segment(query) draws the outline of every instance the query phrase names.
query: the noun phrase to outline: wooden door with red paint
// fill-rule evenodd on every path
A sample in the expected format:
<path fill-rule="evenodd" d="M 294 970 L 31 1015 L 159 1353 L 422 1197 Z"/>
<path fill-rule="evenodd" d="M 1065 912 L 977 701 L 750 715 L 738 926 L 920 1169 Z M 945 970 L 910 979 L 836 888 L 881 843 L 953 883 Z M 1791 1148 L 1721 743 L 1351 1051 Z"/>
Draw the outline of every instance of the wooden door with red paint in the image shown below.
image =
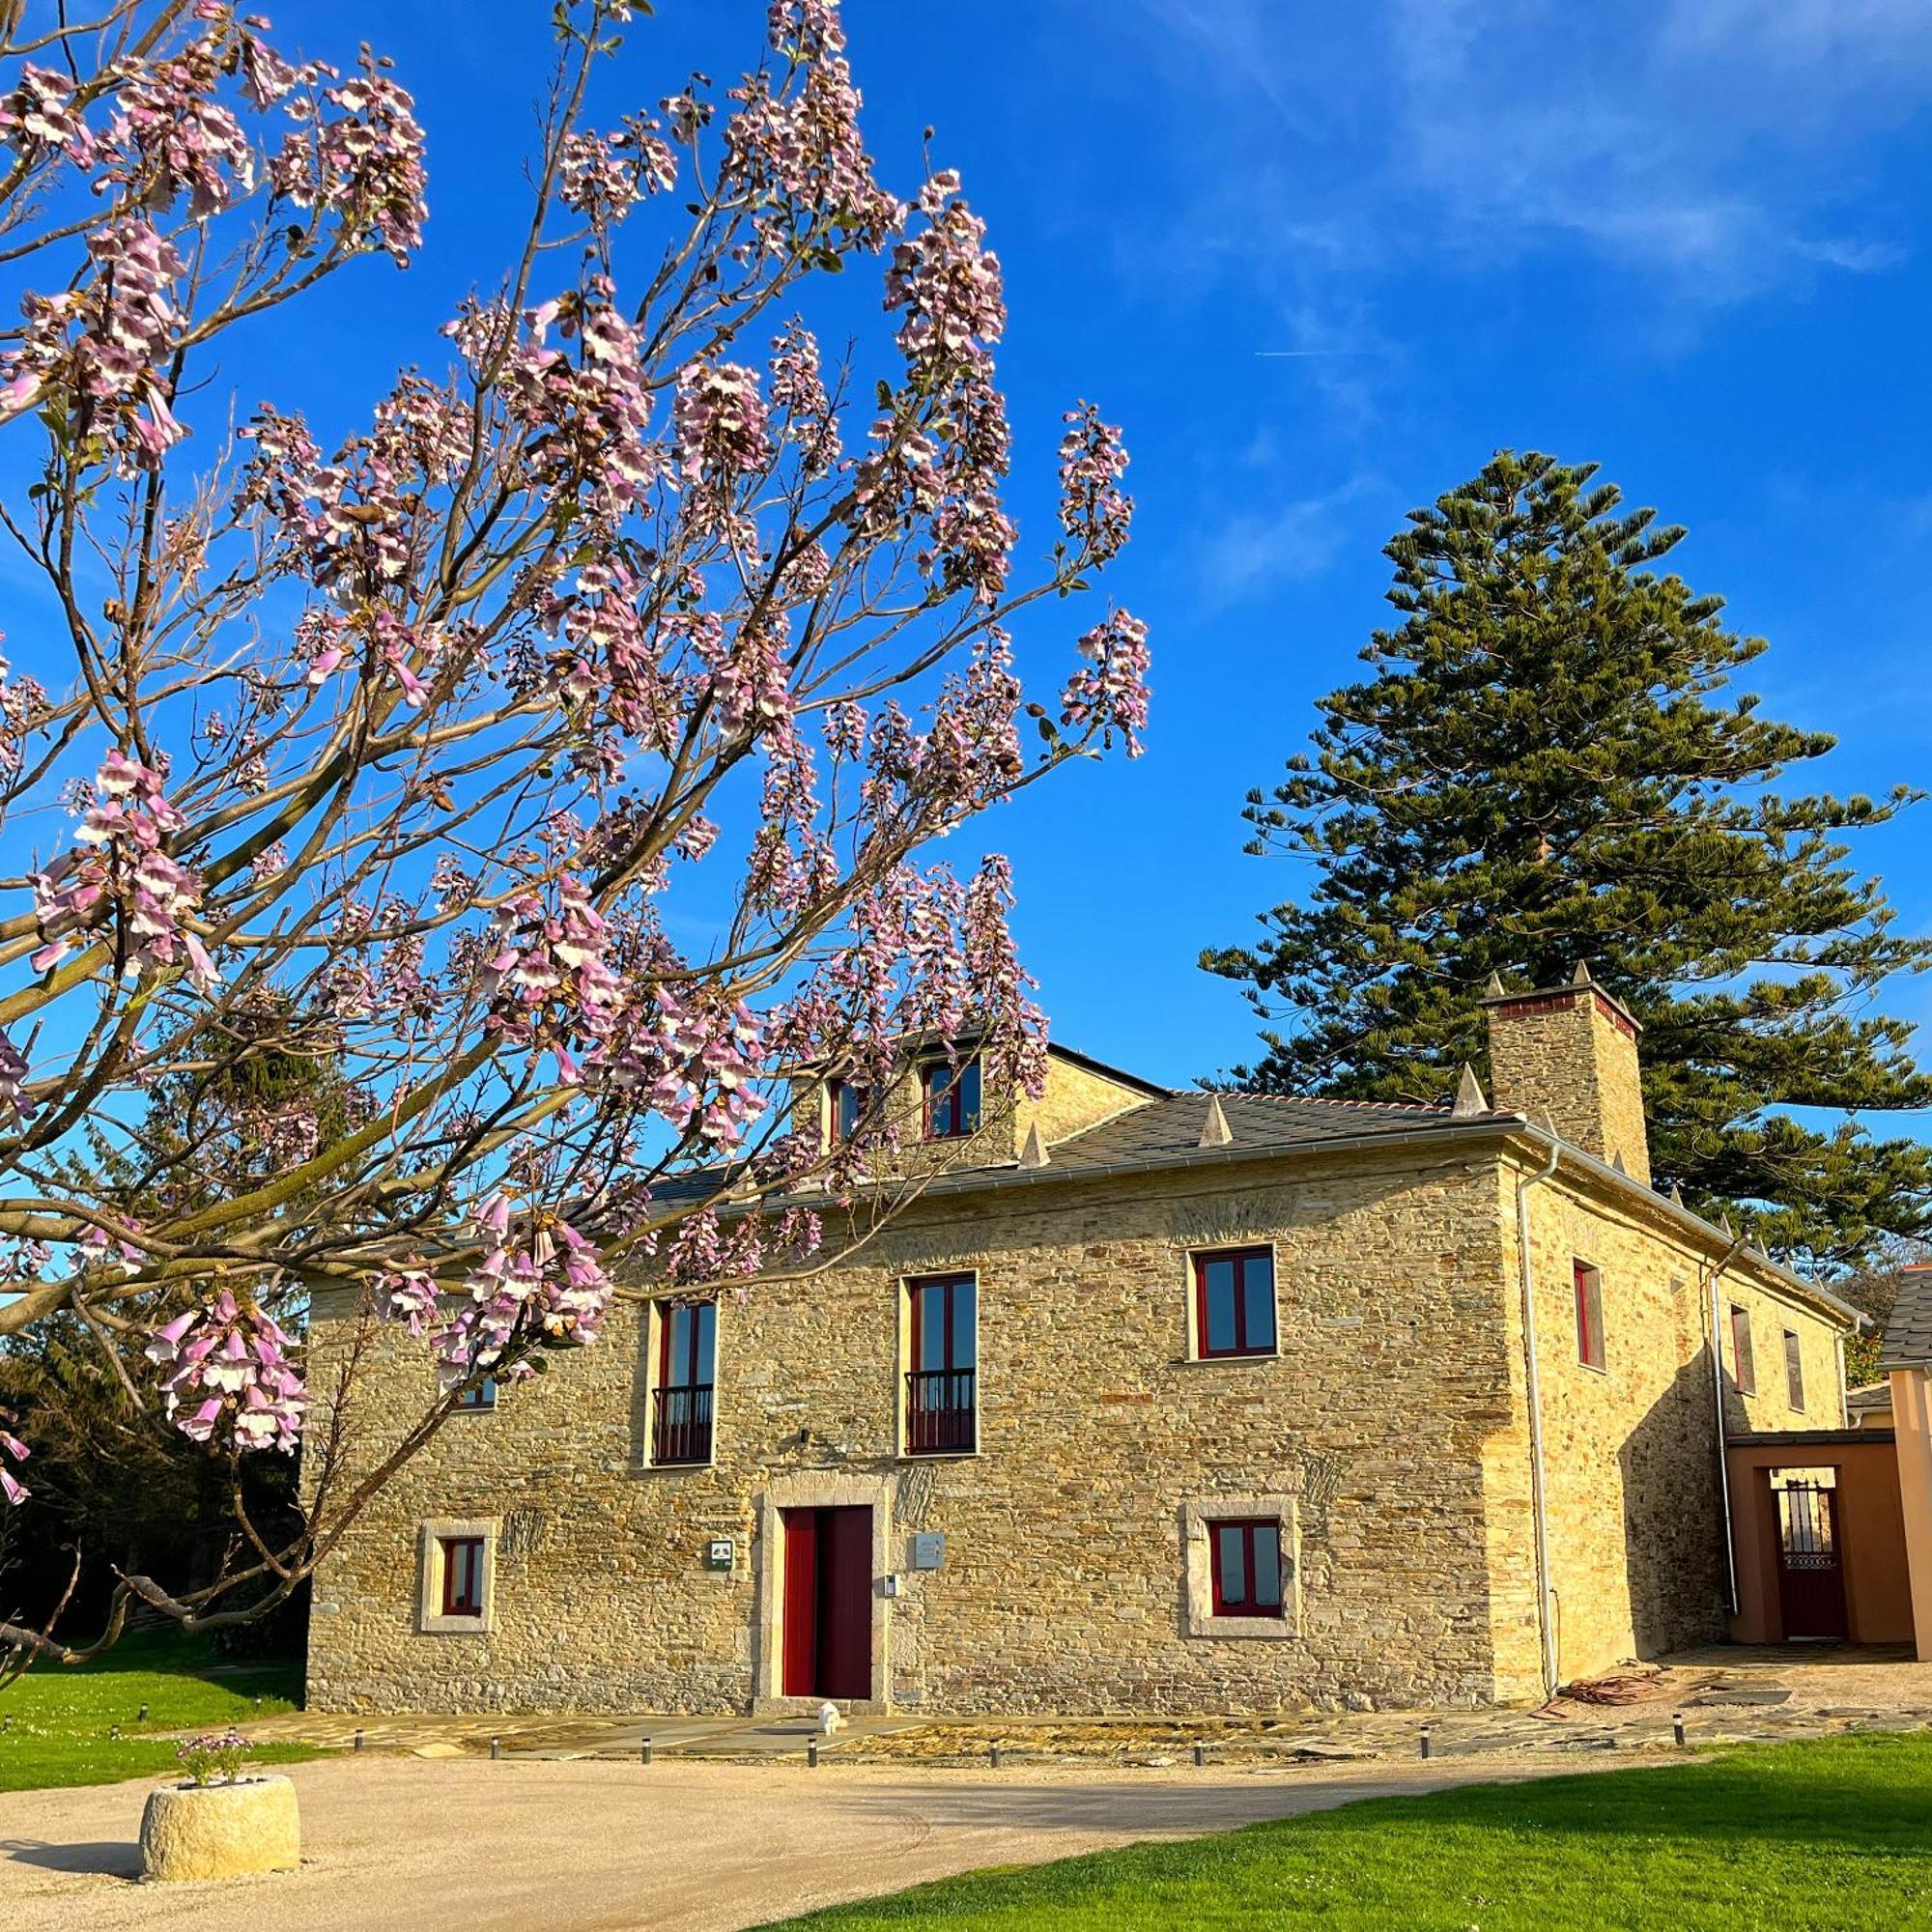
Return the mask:
<path fill-rule="evenodd" d="M 871 1696 L 871 1512 L 868 1506 L 785 1510 L 782 1514 L 784 1563 L 781 1640 L 781 1694 L 863 1700 Z"/>

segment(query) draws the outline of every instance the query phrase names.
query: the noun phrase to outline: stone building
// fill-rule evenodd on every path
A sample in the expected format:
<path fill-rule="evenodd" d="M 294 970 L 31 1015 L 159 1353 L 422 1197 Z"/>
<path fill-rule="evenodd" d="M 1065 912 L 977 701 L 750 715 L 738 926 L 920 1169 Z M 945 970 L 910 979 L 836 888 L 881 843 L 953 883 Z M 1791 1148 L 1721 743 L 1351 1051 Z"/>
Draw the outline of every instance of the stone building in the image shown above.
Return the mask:
<path fill-rule="evenodd" d="M 1585 975 L 1573 984 L 1487 1001 L 1495 1091 L 1434 1108 L 1172 1092 L 1057 1048 L 1042 1099 L 1000 1106 L 971 1057 L 913 1062 L 902 1097 L 950 1161 L 849 1259 L 809 1279 L 755 1282 L 742 1302 L 620 1304 L 598 1341 L 445 1426 L 332 1549 L 316 1577 L 307 1688 L 317 1709 L 783 1711 L 837 1697 L 861 1710 L 1200 1714 L 1535 1699 L 1550 1685 L 1724 1633 L 1721 1435 L 1842 1424 L 1845 1306 L 1650 1187 L 1634 1021 Z M 352 1440 L 372 1460 L 432 1388 L 426 1353 L 384 1332 Z M 366 1319 L 323 1301 L 312 1327 L 318 1357 L 350 1346 Z M 858 1100 L 833 1084 L 800 1096 L 833 1130 Z"/>

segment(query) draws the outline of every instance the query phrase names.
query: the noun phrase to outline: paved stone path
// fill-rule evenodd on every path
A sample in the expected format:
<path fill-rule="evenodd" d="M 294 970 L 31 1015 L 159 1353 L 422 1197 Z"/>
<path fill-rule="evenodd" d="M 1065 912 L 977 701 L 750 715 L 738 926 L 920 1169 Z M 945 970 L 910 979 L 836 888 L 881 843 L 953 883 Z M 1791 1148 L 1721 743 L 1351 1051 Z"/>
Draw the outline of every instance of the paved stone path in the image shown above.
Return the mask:
<path fill-rule="evenodd" d="M 365 1754 L 293 1766 L 304 1824 L 304 1865 L 298 1873 L 213 1885 L 137 1885 L 136 1830 L 149 1782 L 0 1795 L 0 1927 L 44 1932 L 720 1932 L 984 1865 L 1043 1861 L 1139 1839 L 1193 1835 L 1377 1796 L 1579 1768 L 1564 1759 L 1284 1771 L 938 1771 L 830 1762 L 813 1771 L 775 1764 L 445 1761 Z"/>

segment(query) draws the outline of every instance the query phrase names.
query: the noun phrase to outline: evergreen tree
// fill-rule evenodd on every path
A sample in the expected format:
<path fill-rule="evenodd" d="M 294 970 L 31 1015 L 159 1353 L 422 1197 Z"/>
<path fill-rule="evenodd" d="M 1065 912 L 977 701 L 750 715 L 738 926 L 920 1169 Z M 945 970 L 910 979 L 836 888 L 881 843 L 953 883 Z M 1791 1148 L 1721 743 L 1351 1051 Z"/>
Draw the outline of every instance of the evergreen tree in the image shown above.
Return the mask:
<path fill-rule="evenodd" d="M 1273 794 L 1250 793 L 1251 849 L 1313 862 L 1308 893 L 1264 914 L 1259 946 L 1206 951 L 1203 965 L 1242 982 L 1264 1024 L 1265 1056 L 1236 1076 L 1254 1090 L 1381 1098 L 1437 1099 L 1465 1061 L 1486 1071 L 1481 994 L 1492 971 L 1514 988 L 1561 982 L 1583 961 L 1641 1020 L 1654 1173 L 1706 1212 L 1727 1209 L 1762 1246 L 1812 1269 L 1859 1264 L 1892 1238 L 1932 1233 L 1932 1149 L 1866 1131 L 1861 1116 L 1932 1104 L 1932 1084 L 1913 1063 L 1909 1025 L 1876 1009 L 1888 979 L 1925 966 L 1932 943 L 1898 934 L 1879 882 L 1854 870 L 1842 836 L 1886 822 L 1914 797 L 1783 796 L 1772 788 L 1785 771 L 1829 752 L 1833 737 L 1771 721 L 1732 681 L 1767 646 L 1723 627 L 1720 603 L 1658 567 L 1685 535 L 1594 480 L 1596 468 L 1503 451 L 1470 482 L 1417 511 L 1388 546 L 1399 627 L 1376 632 L 1362 655 L 1374 674 L 1321 699 L 1312 753 L 1293 757 Z M 1791 1116 L 1798 1107 L 1843 1115 L 1823 1126 Z"/>

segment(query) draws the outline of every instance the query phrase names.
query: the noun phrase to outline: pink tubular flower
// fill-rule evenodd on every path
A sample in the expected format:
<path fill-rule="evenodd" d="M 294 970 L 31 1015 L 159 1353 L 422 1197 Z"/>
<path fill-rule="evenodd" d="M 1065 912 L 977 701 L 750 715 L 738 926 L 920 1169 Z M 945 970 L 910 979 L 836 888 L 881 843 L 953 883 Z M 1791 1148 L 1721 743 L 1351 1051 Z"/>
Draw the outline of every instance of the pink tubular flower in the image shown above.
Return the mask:
<path fill-rule="evenodd" d="M 7 1036 L 0 1032 L 0 1122 L 19 1125 L 27 1124 L 37 1110 L 35 1101 L 25 1089 L 30 1070 L 24 1058 Z"/>
<path fill-rule="evenodd" d="M 24 1463 L 30 1455 L 28 1445 L 12 1432 L 17 1425 L 17 1417 L 10 1409 L 0 1408 L 0 1494 L 10 1506 L 16 1506 L 25 1501 L 31 1492 L 6 1466 L 8 1458 L 16 1463 Z"/>
<path fill-rule="evenodd" d="M 296 1344 L 263 1309 L 242 1305 L 226 1289 L 208 1302 L 153 1330 L 144 1353 L 164 1372 L 161 1382 L 167 1415 L 189 1439 L 206 1442 L 221 1435 L 238 1450 L 275 1448 L 290 1453 L 298 1446 L 309 1397 L 292 1359 Z"/>
<path fill-rule="evenodd" d="M 340 112 L 320 117 L 313 130 L 289 134 L 270 166 L 270 183 L 277 196 L 298 208 L 333 213 L 353 245 L 382 247 L 402 267 L 420 243 L 425 213 L 424 136 L 408 92 L 383 75 L 372 56 L 364 54 L 362 74 L 325 91 L 324 100 Z"/>
<path fill-rule="evenodd" d="M 96 144 L 72 101 L 73 86 L 68 76 L 54 70 L 24 64 L 14 88 L 0 100 L 0 133 L 29 160 L 50 151 L 62 151 L 83 165 L 93 158 Z"/>

